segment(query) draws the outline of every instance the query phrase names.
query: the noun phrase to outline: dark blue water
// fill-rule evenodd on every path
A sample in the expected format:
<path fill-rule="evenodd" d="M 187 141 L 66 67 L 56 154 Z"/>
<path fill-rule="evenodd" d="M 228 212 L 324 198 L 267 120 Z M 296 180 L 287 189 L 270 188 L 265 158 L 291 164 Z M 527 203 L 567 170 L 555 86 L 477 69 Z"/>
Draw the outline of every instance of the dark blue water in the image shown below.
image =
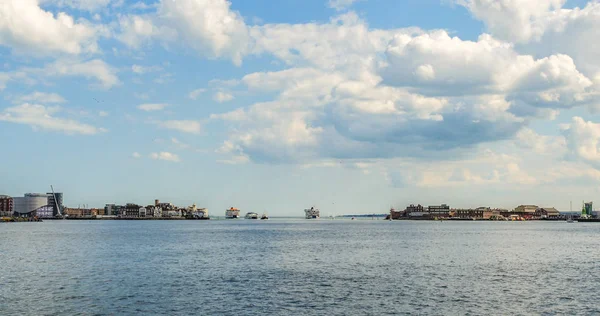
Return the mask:
<path fill-rule="evenodd" d="M 235 220 L 207 221 L 48 221 L 41 223 L 0 223 L 0 315 L 79 315 L 152 314 L 175 315 L 369 315 L 402 314 L 600 314 L 598 264 L 600 257 L 597 241 L 600 236 L 600 223 L 530 222 L 392 222 L 380 220 L 272 220 L 266 221 Z"/>

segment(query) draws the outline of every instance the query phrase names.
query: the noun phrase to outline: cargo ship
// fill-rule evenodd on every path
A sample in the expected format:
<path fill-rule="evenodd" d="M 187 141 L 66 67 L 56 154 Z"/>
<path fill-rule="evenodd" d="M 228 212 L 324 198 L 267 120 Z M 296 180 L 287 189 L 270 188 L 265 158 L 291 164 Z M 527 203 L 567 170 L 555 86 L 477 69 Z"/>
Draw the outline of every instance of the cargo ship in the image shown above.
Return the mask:
<path fill-rule="evenodd" d="M 308 219 L 316 219 L 320 218 L 320 211 L 317 209 L 313 207 L 309 208 L 311 209 L 305 209 L 305 218 Z"/>
<path fill-rule="evenodd" d="M 235 219 L 239 218 L 239 216 L 240 210 L 236 208 L 232 207 L 231 208 L 226 210 L 226 218 L 229 219 Z"/>

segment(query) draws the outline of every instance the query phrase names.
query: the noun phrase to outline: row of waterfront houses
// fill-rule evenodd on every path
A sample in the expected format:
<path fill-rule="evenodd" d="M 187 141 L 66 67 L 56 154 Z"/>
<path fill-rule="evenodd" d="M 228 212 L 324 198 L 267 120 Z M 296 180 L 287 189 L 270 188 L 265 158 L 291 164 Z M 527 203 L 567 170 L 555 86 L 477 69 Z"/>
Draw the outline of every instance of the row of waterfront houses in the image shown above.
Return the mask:
<path fill-rule="evenodd" d="M 469 208 L 465 209 L 461 208 L 452 208 L 446 204 L 430 206 L 417 205 L 411 204 L 401 211 L 391 208 L 389 218 L 397 220 L 402 219 L 428 220 L 435 219 L 456 219 L 479 220 L 494 220 L 513 219 L 524 220 L 547 219 L 556 219 L 561 218 L 560 212 L 553 207 L 541 207 L 534 205 L 521 205 L 512 210 L 487 207 Z"/>
<path fill-rule="evenodd" d="M 209 219 L 208 210 L 205 208 L 198 208 L 195 204 L 188 207 L 180 207 L 176 206 L 171 203 L 162 203 L 156 199 L 154 205 L 144 206 L 132 203 L 128 203 L 124 205 L 108 204 L 103 208 L 96 208 L 82 207 L 72 208 L 63 206 L 63 193 L 28 193 L 21 197 L 13 197 L 5 195 L 0 195 L 0 217 L 8 217 L 67 218 L 184 218 L 205 219 Z"/>

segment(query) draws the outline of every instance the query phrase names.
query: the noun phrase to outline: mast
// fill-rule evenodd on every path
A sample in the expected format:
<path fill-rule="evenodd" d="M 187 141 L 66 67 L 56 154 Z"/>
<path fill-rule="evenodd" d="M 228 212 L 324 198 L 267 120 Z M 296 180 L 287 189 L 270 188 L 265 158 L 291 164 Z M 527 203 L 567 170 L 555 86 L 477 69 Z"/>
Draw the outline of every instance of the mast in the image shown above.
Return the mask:
<path fill-rule="evenodd" d="M 53 185 L 51 185 L 51 189 L 54 199 L 55 204 L 57 209 L 57 215 L 62 216 L 62 215 L 55 192 L 54 193 Z"/>

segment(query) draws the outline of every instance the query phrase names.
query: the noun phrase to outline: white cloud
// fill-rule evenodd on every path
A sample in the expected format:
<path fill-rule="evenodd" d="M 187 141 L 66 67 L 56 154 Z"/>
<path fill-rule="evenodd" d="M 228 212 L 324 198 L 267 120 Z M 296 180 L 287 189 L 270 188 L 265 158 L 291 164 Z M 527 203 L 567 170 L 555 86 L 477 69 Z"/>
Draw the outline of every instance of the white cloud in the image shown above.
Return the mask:
<path fill-rule="evenodd" d="M 109 113 L 105 111 L 99 111 L 98 114 L 98 116 L 102 117 L 106 117 L 109 116 Z"/>
<path fill-rule="evenodd" d="M 135 64 L 133 64 L 131 69 L 133 70 L 131 71 L 137 74 L 142 74 L 159 71 L 162 70 L 162 67 L 158 66 L 143 66 Z"/>
<path fill-rule="evenodd" d="M 67 134 L 72 134 L 93 135 L 106 131 L 105 129 L 96 127 L 70 119 L 56 117 L 53 115 L 61 111 L 59 107 L 46 107 L 42 105 L 25 103 L 18 106 L 6 108 L 3 112 L 0 112 L 0 121 L 10 122 L 15 123 L 28 125 L 35 129 L 60 132 Z"/>
<path fill-rule="evenodd" d="M 96 40 L 99 30 L 84 20 L 76 22 L 72 17 L 63 12 L 56 14 L 41 9 L 37 0 L 4 0 L 0 6 L 0 45 L 4 45 L 12 48 L 16 54 L 38 55 L 58 54 L 57 53 L 71 54 L 92 53 L 98 51 Z"/>
<path fill-rule="evenodd" d="M 158 10 L 158 16 L 171 27 L 193 48 L 204 56 L 216 58 L 229 56 L 235 64 L 241 64 L 242 58 L 246 51 L 249 41 L 248 31 L 243 19 L 238 13 L 230 10 L 230 2 L 221 0 L 198 1 L 192 0 L 166 1 L 162 0 Z"/>
<path fill-rule="evenodd" d="M 234 99 L 234 97 L 232 94 L 220 91 L 217 91 L 213 96 L 213 100 L 217 102 L 222 103 L 230 101 Z"/>
<path fill-rule="evenodd" d="M 209 85 L 213 87 L 219 87 L 217 88 L 228 87 L 230 88 L 236 86 L 240 83 L 240 80 L 236 79 L 230 79 L 226 80 L 218 79 L 213 79 L 209 81 Z"/>
<path fill-rule="evenodd" d="M 171 138 L 171 143 L 177 147 L 177 148 L 182 149 L 189 149 L 190 147 L 190 145 L 182 142 L 176 138 L 174 137 Z"/>
<path fill-rule="evenodd" d="M 539 37 L 545 30 L 545 24 L 541 21 L 544 16 L 548 15 L 551 11 L 559 9 L 565 4 L 566 0 L 456 0 L 456 2 L 464 6 L 470 10 L 475 17 L 483 21 L 491 32 L 502 39 L 516 42 L 527 41 L 532 38 Z"/>
<path fill-rule="evenodd" d="M 436 96 L 440 95 L 455 96 L 492 94 L 503 95 L 513 103 L 511 112 L 520 116 L 537 116 L 544 112 L 535 108 L 566 108 L 586 104 L 593 104 L 598 100 L 599 92 L 594 88 L 591 80 L 579 72 L 572 59 L 568 56 L 559 54 L 535 60 L 532 56 L 519 54 L 511 44 L 498 41 L 488 35 L 482 35 L 477 42 L 464 41 L 456 37 L 451 37 L 443 30 L 413 37 L 406 35 L 396 36 L 387 49 L 388 65 L 382 72 L 385 83 L 402 87 L 408 87 L 426 95 Z"/>
<path fill-rule="evenodd" d="M 168 152 L 160 152 L 158 153 L 152 153 L 150 154 L 150 158 L 157 160 L 161 160 L 173 162 L 179 162 L 181 161 L 178 155 Z"/>
<path fill-rule="evenodd" d="M 49 5 L 50 4 L 56 6 L 60 8 L 67 7 L 79 10 L 94 12 L 95 11 L 106 7 L 114 0 L 41 0 L 40 2 L 45 5 Z"/>
<path fill-rule="evenodd" d="M 91 86 L 99 88 L 108 89 L 120 83 L 120 82 L 116 74 L 116 70 L 103 61 L 98 59 L 88 61 L 84 62 L 61 60 L 46 65 L 43 69 L 28 69 L 28 71 L 41 76 L 51 77 L 74 76 L 81 76 L 90 79 L 94 79 L 98 81 L 98 83 Z"/>
<path fill-rule="evenodd" d="M 248 52 L 250 41 L 247 27 L 240 14 L 230 9 L 230 2 L 222 0 L 208 0 L 204 1 L 190 0 L 181 0 L 175 1 L 163 0 L 159 2 L 156 14 L 141 16 L 132 15 L 121 17 L 120 22 L 121 32 L 117 37 L 122 41 L 132 47 L 137 48 L 144 43 L 155 39 L 161 42 L 175 44 L 183 43 L 195 50 L 201 55 L 210 58 L 228 58 L 238 65 L 242 64 L 242 58 Z"/>
<path fill-rule="evenodd" d="M 600 169 L 600 124 L 589 121 L 585 121 L 582 117 L 573 117 L 570 126 L 563 131 L 569 151 L 569 154 L 573 157 L 588 163 Z"/>
<path fill-rule="evenodd" d="M 198 89 L 196 89 L 190 92 L 188 96 L 190 99 L 195 100 L 203 93 L 207 90 L 206 89 L 200 88 Z"/>
<path fill-rule="evenodd" d="M 131 9 L 142 10 L 146 10 L 156 8 L 158 3 L 148 4 L 144 2 L 140 1 L 137 2 L 130 6 Z"/>
<path fill-rule="evenodd" d="M 136 159 L 141 158 L 141 155 L 137 152 L 133 152 L 131 156 L 131 157 Z"/>
<path fill-rule="evenodd" d="M 196 134 L 199 134 L 201 130 L 201 126 L 199 122 L 191 120 L 167 120 L 169 121 L 157 122 L 160 127 L 170 129 L 177 130 L 181 132 Z"/>
<path fill-rule="evenodd" d="M 16 99 L 16 103 L 25 103 L 32 102 L 45 104 L 52 103 L 63 103 L 67 101 L 61 96 L 55 93 L 47 93 L 36 91 L 30 94 L 22 96 Z"/>
<path fill-rule="evenodd" d="M 588 1 L 584 8 L 577 8 L 567 9 L 563 7 L 567 0 L 455 0 L 459 3 L 470 9 L 474 16 L 482 20 L 493 35 L 508 42 L 517 43 L 517 48 L 525 53 L 540 57 L 544 57 L 554 54 L 564 54 L 570 56 L 581 71 L 588 77 L 593 77 L 600 73 L 600 65 L 597 58 L 600 53 L 600 48 L 596 45 L 588 45 L 600 36 L 600 20 L 598 16 L 600 12 L 600 1 Z"/>
<path fill-rule="evenodd" d="M 328 0 L 328 6 L 331 8 L 338 10 L 338 11 L 343 10 L 349 7 L 355 2 L 360 1 L 361 0 Z"/>
<path fill-rule="evenodd" d="M 116 38 L 130 47 L 138 49 L 143 45 L 151 42 L 155 38 L 171 38 L 176 35 L 173 31 L 163 27 L 156 26 L 155 23 L 150 16 L 125 15 L 119 17 L 119 27 L 120 33 L 116 34 Z"/>
<path fill-rule="evenodd" d="M 137 108 L 144 111 L 159 111 L 171 105 L 164 103 L 146 103 L 148 104 L 144 104 L 138 105 L 138 107 Z"/>

